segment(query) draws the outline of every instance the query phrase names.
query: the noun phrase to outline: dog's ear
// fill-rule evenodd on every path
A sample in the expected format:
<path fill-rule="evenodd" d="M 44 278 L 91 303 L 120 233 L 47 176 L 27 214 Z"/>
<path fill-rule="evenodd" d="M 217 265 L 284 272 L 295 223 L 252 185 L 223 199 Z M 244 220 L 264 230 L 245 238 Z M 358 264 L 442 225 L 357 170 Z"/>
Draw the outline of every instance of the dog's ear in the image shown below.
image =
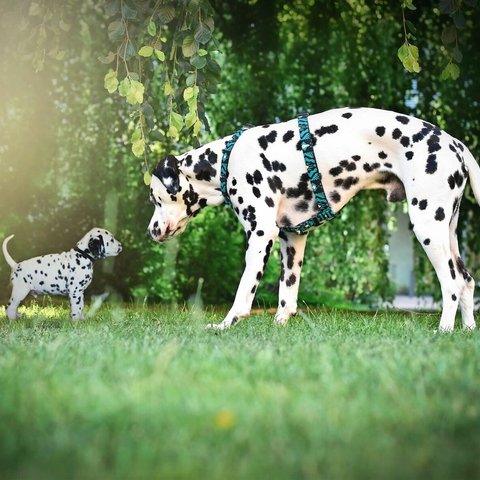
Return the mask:
<path fill-rule="evenodd" d="M 157 176 L 166 188 L 168 193 L 171 195 L 175 195 L 180 189 L 179 169 L 178 167 L 179 163 L 176 157 L 172 155 L 168 155 L 165 159 L 161 160 L 153 171 L 153 175 Z"/>
<path fill-rule="evenodd" d="M 105 255 L 105 247 L 103 237 L 102 235 L 98 235 L 100 236 L 93 237 L 89 240 L 88 244 L 88 248 L 94 258 L 103 258 Z"/>

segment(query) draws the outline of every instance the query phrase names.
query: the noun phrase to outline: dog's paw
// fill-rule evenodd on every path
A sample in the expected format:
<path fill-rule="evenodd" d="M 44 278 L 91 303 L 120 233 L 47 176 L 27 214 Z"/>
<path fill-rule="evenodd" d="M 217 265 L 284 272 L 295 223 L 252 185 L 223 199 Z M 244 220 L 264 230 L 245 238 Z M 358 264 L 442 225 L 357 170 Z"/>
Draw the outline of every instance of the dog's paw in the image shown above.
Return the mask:
<path fill-rule="evenodd" d="M 223 322 L 220 323 L 216 324 L 211 323 L 206 325 L 206 329 L 220 331 L 224 330 L 230 327 Z"/>
<path fill-rule="evenodd" d="M 280 326 L 286 326 L 290 317 L 290 315 L 285 313 L 277 313 L 274 318 L 274 324 Z"/>

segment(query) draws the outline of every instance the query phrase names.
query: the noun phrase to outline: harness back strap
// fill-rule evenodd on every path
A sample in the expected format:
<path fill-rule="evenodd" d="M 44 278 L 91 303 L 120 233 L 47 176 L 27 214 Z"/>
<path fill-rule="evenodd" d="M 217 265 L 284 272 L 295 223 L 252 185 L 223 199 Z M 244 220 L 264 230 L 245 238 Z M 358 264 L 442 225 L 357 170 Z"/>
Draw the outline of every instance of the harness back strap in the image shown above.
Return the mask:
<path fill-rule="evenodd" d="M 309 179 L 316 203 L 318 207 L 318 213 L 311 218 L 295 226 L 284 227 L 280 228 L 284 231 L 301 234 L 306 232 L 313 227 L 319 226 L 336 217 L 337 215 L 331 208 L 326 197 L 321 180 L 321 175 L 319 171 L 314 152 L 312 139 L 309 126 L 307 113 L 303 113 L 298 116 L 298 121 L 301 146 L 303 153 Z"/>

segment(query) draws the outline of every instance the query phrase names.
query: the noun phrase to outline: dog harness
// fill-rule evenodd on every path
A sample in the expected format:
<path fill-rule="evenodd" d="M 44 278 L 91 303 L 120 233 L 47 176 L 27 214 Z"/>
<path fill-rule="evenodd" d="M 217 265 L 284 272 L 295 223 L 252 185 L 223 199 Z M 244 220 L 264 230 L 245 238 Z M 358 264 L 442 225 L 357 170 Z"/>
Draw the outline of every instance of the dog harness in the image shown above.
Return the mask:
<path fill-rule="evenodd" d="M 300 138 L 300 144 L 303 154 L 311 187 L 318 208 L 318 212 L 313 217 L 294 226 L 279 227 L 281 231 L 303 234 L 315 227 L 319 226 L 336 217 L 337 215 L 331 208 L 326 197 L 321 180 L 321 175 L 319 171 L 314 152 L 312 139 L 308 121 L 308 113 L 304 112 L 297 116 Z M 223 151 L 220 176 L 220 188 L 226 204 L 231 207 L 231 202 L 227 191 L 228 165 L 230 154 L 236 142 L 243 132 L 252 126 L 244 126 L 235 132 L 230 140 L 227 141 Z"/>

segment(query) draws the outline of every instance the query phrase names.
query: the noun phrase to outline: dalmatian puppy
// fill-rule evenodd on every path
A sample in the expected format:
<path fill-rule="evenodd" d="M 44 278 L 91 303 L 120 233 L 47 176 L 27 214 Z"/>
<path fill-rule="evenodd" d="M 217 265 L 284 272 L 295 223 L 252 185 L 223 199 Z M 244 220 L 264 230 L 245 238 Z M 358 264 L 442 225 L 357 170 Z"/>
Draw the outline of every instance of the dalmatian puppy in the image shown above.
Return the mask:
<path fill-rule="evenodd" d="M 480 204 L 480 168 L 469 150 L 458 140 L 434 125 L 413 117 L 389 111 L 369 108 L 340 108 L 308 116 L 310 136 L 323 189 L 330 208 L 335 214 L 362 189 L 385 189 L 388 201 L 407 200 L 412 229 L 434 267 L 441 285 L 443 306 L 439 329 L 447 332 L 453 330 L 456 310 L 460 306 L 464 328 L 475 329 L 473 306 L 474 283 L 460 256 L 456 232 L 461 198 L 468 179 L 476 199 Z M 223 321 L 211 328 L 225 329 L 249 315 L 256 290 L 274 242 L 280 238 L 282 266 L 279 288 L 279 303 L 274 322 L 284 325 L 297 309 L 297 296 L 307 236 L 306 232 L 286 231 L 290 226 L 300 224 L 318 213 L 319 207 L 314 196 L 304 157 L 297 119 L 281 123 L 250 128 L 243 132 L 234 145 L 230 155 L 226 180 L 228 200 L 245 230 L 248 241 L 244 269 L 233 305 Z M 228 136 L 176 157 L 171 155 L 159 162 L 153 173 L 149 196 L 155 208 L 148 228 L 153 241 L 162 242 L 180 234 L 202 207 L 222 205 L 225 200 L 221 190 L 221 166 L 223 153 L 232 137 Z"/>
<path fill-rule="evenodd" d="M 8 252 L 7 245 L 14 235 L 7 237 L 3 242 L 2 248 L 5 259 L 12 269 L 11 280 L 13 287 L 11 296 L 6 308 L 7 317 L 11 320 L 18 318 L 18 307 L 20 303 L 29 293 L 33 294 L 68 295 L 70 299 L 72 320 L 84 319 L 83 309 L 84 305 L 84 291 L 91 282 L 93 274 L 93 264 L 95 260 L 118 255 L 122 249 L 121 244 L 106 229 L 93 228 L 70 250 L 65 252 L 36 257 L 17 263 L 12 258 Z"/>

